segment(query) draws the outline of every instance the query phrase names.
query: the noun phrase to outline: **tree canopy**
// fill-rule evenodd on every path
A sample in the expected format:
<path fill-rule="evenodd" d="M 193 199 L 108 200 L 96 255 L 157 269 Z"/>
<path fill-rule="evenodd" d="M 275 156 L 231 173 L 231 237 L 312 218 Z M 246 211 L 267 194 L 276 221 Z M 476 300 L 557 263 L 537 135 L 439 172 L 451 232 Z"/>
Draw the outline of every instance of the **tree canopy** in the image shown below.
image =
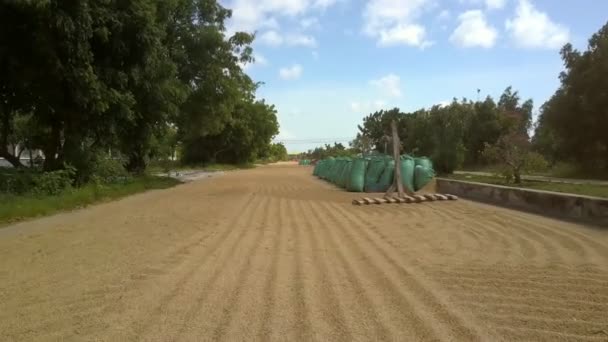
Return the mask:
<path fill-rule="evenodd" d="M 589 39 L 587 50 L 582 53 L 574 49 L 571 44 L 566 44 L 560 52 L 566 69 L 560 75 L 561 86 L 550 99 L 542 106 L 534 140 L 538 149 L 549 156 L 551 160 L 563 160 L 574 161 L 587 168 L 608 171 L 608 135 L 606 131 L 608 127 L 608 23 Z"/>
<path fill-rule="evenodd" d="M 450 104 L 443 106 L 435 106 L 409 113 L 403 113 L 397 108 L 389 110 L 381 110 L 370 114 L 364 118 L 357 137 L 351 145 L 356 146 L 368 145 L 376 152 L 387 153 L 392 150 L 390 135 L 390 123 L 393 119 L 397 120 L 401 143 L 400 150 L 405 153 L 431 157 L 438 171 L 449 172 L 464 165 L 478 165 L 485 162 L 482 153 L 486 144 L 494 144 L 500 137 L 512 128 L 528 137 L 527 131 L 531 124 L 532 110 L 532 100 L 521 103 L 518 92 L 509 87 L 502 94 L 497 104 L 490 96 L 483 101 L 472 102 L 466 99 L 459 100 L 455 99 Z"/>
<path fill-rule="evenodd" d="M 250 161 L 267 152 L 272 138 L 279 132 L 275 107 L 254 98 L 258 85 L 242 70 L 242 65 L 252 61 L 254 35 L 242 32 L 227 36 L 225 22 L 232 13 L 214 0 L 52 1 L 28 1 L 6 1 L 0 4 L 0 112 L 0 155 L 17 167 L 22 167 L 19 159 L 7 146 L 17 144 L 44 151 L 44 170 L 56 170 L 70 164 L 86 177 L 87 168 L 108 151 L 119 154 L 130 172 L 142 172 L 151 158 L 168 151 L 158 145 L 171 143 L 171 150 L 178 146 L 184 149 L 182 155 L 189 162 L 205 163 L 213 161 L 240 162 Z"/>

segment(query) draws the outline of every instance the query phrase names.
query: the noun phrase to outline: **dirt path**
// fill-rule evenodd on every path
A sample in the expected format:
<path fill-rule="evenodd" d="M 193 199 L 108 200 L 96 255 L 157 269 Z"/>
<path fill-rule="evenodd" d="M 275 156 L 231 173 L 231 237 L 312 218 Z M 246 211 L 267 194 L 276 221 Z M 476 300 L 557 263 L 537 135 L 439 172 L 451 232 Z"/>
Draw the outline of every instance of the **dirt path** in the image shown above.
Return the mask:
<path fill-rule="evenodd" d="M 71 341 L 200 341 L 204 340 L 283 341 L 457 340 L 468 341 L 557 340 L 606 341 L 608 337 L 608 232 L 527 214 L 465 201 L 409 205 L 351 206 L 353 196 L 310 176 L 310 167 L 276 166 L 228 173 L 220 177 L 194 182 L 167 190 L 150 192 L 114 202 L 9 227 L 0 237 L 0 341 L 62 340 Z"/>

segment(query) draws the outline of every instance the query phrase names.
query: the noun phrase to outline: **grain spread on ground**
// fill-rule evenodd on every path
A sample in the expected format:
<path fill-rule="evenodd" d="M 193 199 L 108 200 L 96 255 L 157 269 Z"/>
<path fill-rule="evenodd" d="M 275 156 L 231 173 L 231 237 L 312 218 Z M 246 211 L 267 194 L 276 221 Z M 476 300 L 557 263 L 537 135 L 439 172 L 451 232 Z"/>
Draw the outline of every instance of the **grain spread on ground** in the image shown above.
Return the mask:
<path fill-rule="evenodd" d="M 373 340 L 400 341 L 451 340 L 472 341 L 557 340 L 605 341 L 608 337 L 608 231 L 462 200 L 401 205 L 353 206 L 350 201 L 356 196 L 311 176 L 311 167 L 282 165 L 232 172 L 165 190 L 150 192 L 80 210 L 26 222 L 0 230 L 0 341 L 62 340 L 143 341 L 200 341 L 204 340 L 247 341 L 369 341 Z"/>

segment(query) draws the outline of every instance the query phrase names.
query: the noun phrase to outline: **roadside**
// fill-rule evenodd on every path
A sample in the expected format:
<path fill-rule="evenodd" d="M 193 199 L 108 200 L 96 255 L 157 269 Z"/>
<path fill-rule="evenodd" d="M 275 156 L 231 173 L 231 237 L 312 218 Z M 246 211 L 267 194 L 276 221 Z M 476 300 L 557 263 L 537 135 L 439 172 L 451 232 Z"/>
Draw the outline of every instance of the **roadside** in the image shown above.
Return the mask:
<path fill-rule="evenodd" d="M 153 175 L 160 177 L 168 177 L 172 178 L 184 183 L 195 181 L 200 179 L 209 178 L 214 176 L 223 174 L 223 171 L 216 171 L 194 170 L 190 170 L 186 171 L 170 171 L 166 173 L 157 173 Z"/>
<path fill-rule="evenodd" d="M 244 164 L 196 164 L 186 165 L 182 164 L 178 161 L 161 161 L 159 162 L 155 162 L 148 166 L 147 171 L 152 174 L 161 174 L 194 172 L 209 172 L 230 171 L 255 168 L 257 165 L 248 163 Z"/>
<path fill-rule="evenodd" d="M 514 187 L 574 194 L 598 197 L 608 198 L 608 182 L 604 181 L 590 180 L 560 179 L 548 177 L 536 176 L 522 176 L 523 182 L 520 184 L 507 183 L 504 178 L 495 175 L 491 173 L 483 172 L 469 172 L 457 171 L 449 175 L 444 178 L 499 185 Z"/>
<path fill-rule="evenodd" d="M 150 167 L 146 175 L 134 177 L 116 177 L 112 182 L 90 183 L 80 187 L 72 187 L 67 182 L 67 187 L 52 193 L 44 193 L 33 191 L 25 191 L 18 193 L 7 191 L 3 188 L 0 192 L 0 228 L 8 224 L 17 222 L 32 218 L 54 214 L 58 212 L 80 208 L 93 204 L 114 200 L 138 193 L 156 189 L 166 189 L 181 184 L 220 175 L 227 171 L 255 168 L 252 164 L 235 165 L 225 164 L 211 164 L 203 166 L 185 166 L 175 163 L 161 165 L 154 165 Z M 10 168 L 3 168 L 3 170 L 13 170 Z M 8 182 L 5 178 L 4 183 Z"/>
<path fill-rule="evenodd" d="M 578 184 L 586 184 L 595 185 L 608 186 L 608 181 L 603 180 L 585 179 L 562 178 L 546 176 L 534 175 L 522 175 L 522 179 L 526 180 L 557 183 Z M 459 175 L 471 175 L 497 178 L 494 173 L 489 172 L 477 171 L 454 171 L 454 174 Z"/>
<path fill-rule="evenodd" d="M 182 181 L 173 178 L 153 176 L 142 176 L 133 178 L 126 182 L 121 184 L 115 184 L 101 185 L 89 184 L 80 188 L 74 188 L 66 190 L 56 195 L 44 195 L 24 194 L 20 195 L 8 194 L 0 194 L 0 228 L 6 224 L 13 223 L 30 218 L 49 215 L 62 211 L 85 207 L 92 204 L 116 199 L 142 192 L 155 189 L 166 189 L 182 183 Z"/>

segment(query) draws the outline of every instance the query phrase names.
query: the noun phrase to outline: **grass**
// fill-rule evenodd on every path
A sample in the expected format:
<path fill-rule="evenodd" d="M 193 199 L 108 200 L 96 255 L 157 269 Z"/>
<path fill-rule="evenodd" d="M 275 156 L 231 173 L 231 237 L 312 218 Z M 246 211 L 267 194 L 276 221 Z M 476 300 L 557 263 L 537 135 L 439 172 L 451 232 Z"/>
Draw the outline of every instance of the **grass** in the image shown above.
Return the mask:
<path fill-rule="evenodd" d="M 521 184 L 506 183 L 503 178 L 492 176 L 482 176 L 472 175 L 454 174 L 449 176 L 446 178 L 475 182 L 523 188 L 558 192 L 582 195 L 608 198 L 608 186 L 588 184 L 577 184 L 559 183 L 539 181 L 524 180 Z"/>
<path fill-rule="evenodd" d="M 216 164 L 218 163 L 210 164 L 190 165 L 186 165 L 182 164 L 178 161 L 165 161 L 163 162 L 158 162 L 151 164 L 148 168 L 148 172 L 152 173 L 165 173 L 169 171 L 188 171 L 192 170 L 201 171 L 211 172 L 226 171 L 231 171 L 243 169 L 250 169 L 256 166 L 253 164 Z"/>
<path fill-rule="evenodd" d="M 550 169 L 540 172 L 532 172 L 527 175 L 560 178 L 579 179 L 586 180 L 608 180 L 608 173 L 601 169 L 594 169 L 586 168 L 570 163 L 559 162 Z M 457 171 L 471 171 L 476 172 L 499 173 L 501 169 L 500 166 L 494 165 L 480 165 L 476 166 L 466 166 Z"/>
<path fill-rule="evenodd" d="M 600 169 L 586 169 L 579 166 L 568 163 L 558 163 L 547 173 L 538 175 L 543 175 L 558 178 L 584 179 L 597 180 L 608 180 L 608 174 L 604 170 Z"/>
<path fill-rule="evenodd" d="M 181 182 L 167 177 L 142 176 L 133 179 L 124 184 L 100 185 L 89 184 L 79 188 L 68 190 L 59 195 L 55 196 L 15 195 L 0 194 L 0 225 L 11 223 L 30 218 L 52 214 L 61 211 L 84 207 L 91 204 L 121 198 L 133 194 L 153 189 L 163 189 L 173 187 Z"/>

